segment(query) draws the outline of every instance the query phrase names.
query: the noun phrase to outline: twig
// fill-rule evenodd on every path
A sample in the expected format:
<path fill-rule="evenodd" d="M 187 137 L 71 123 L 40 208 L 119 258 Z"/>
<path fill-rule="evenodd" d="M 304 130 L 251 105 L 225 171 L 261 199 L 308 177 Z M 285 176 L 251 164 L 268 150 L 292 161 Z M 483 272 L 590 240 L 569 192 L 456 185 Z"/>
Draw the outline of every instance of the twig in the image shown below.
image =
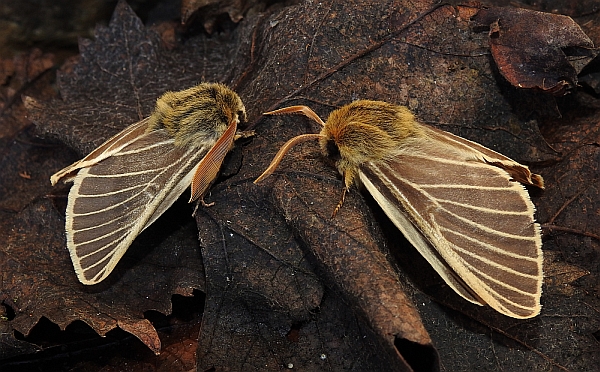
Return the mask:
<path fill-rule="evenodd" d="M 589 237 L 600 241 L 600 235 L 583 231 L 576 229 L 550 224 L 542 224 L 541 227 L 545 229 L 547 229 L 551 231 L 553 230 L 566 232 L 580 235 Z"/>

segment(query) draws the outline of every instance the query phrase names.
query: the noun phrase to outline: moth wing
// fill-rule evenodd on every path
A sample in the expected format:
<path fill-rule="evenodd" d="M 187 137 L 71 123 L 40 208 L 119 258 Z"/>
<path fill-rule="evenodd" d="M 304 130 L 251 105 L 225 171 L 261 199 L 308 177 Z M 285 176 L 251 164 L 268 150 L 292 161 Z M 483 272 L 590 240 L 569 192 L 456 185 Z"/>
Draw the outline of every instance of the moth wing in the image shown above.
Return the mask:
<path fill-rule="evenodd" d="M 85 166 L 83 160 L 77 168 L 81 168 L 74 178 L 74 183 L 69 194 L 66 217 L 67 245 L 78 277 L 81 282 L 89 285 L 98 283 L 108 276 L 136 237 L 170 207 L 189 185 L 198 163 L 207 152 L 210 144 L 200 147 L 176 147 L 173 140 L 165 130 L 156 130 L 149 133 L 138 132 L 138 137 L 130 141 L 124 146 L 106 143 L 106 150 L 93 160 L 91 166 Z M 108 151 L 110 156 L 104 156 Z"/>
<path fill-rule="evenodd" d="M 528 318 L 539 314 L 542 278 L 542 259 L 540 227 L 534 220 L 534 207 L 525 188 L 503 167 L 493 165 L 492 159 L 497 162 L 502 161 L 512 169 L 525 168 L 518 171 L 525 174 L 530 170 L 507 158 L 490 150 L 488 154 L 479 151 L 477 147 L 468 147 L 470 140 L 459 141 L 467 147 L 456 146 L 456 136 L 450 136 L 446 139 L 441 131 L 434 134 L 426 146 L 408 146 L 387 162 L 368 163 L 361 168 L 360 179 L 384 211 L 448 284 L 459 294 L 471 302 L 488 305 L 506 315 L 517 318 Z"/>
<path fill-rule="evenodd" d="M 212 182 L 216 177 L 224 159 L 233 144 L 237 128 L 237 120 L 232 120 L 223 134 L 202 159 L 198 165 L 191 182 L 191 193 L 190 202 L 194 201 L 203 196 Z"/>
<path fill-rule="evenodd" d="M 65 182 L 72 181 L 75 172 L 79 169 L 91 166 L 119 151 L 133 142 L 142 135 L 144 134 L 147 128 L 149 118 L 145 118 L 129 126 L 109 139 L 89 154 L 84 158 L 57 172 L 51 176 L 51 184 L 54 185 L 61 179 L 65 178 Z"/>
<path fill-rule="evenodd" d="M 429 132 L 429 136 L 443 146 L 449 146 L 461 149 L 465 155 L 468 154 L 475 156 L 489 164 L 503 169 L 512 176 L 514 180 L 527 185 L 532 185 L 544 190 L 544 183 L 543 179 L 540 175 L 534 174 L 526 167 L 503 155 L 477 143 L 436 128 L 427 126 L 425 129 Z"/>

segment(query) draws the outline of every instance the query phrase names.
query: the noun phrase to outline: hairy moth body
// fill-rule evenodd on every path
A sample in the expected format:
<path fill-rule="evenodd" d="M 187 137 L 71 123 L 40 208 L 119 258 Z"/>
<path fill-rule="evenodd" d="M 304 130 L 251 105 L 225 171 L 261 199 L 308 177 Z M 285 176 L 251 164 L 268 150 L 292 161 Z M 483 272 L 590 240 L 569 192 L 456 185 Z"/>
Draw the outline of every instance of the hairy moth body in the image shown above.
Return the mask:
<path fill-rule="evenodd" d="M 78 278 L 84 285 L 98 284 L 108 276 L 136 237 L 166 211 L 188 187 L 192 185 L 192 196 L 190 202 L 202 197 L 217 174 L 224 157 L 231 148 L 236 135 L 238 123 L 246 119 L 245 108 L 238 95 L 222 84 L 204 83 L 180 92 L 167 92 L 157 100 L 156 107 L 151 116 L 131 125 L 105 142 L 87 156 L 53 175 L 50 182 L 54 185 L 61 179 L 74 182 L 69 194 L 66 215 L 67 246 Z"/>
<path fill-rule="evenodd" d="M 294 106 L 274 111 L 267 114 L 301 113 L 324 125 L 320 133 L 303 135 L 290 140 L 283 146 L 267 169 L 255 182 L 259 182 L 273 172 L 285 154 L 294 144 L 311 139 L 318 139 L 323 155 L 333 161 L 344 180 L 346 190 L 356 183 L 365 187 L 396 226 L 419 251 L 453 290 L 468 301 L 481 305 L 487 304 L 501 313 L 514 318 L 528 318 L 539 315 L 542 279 L 542 246 L 540 228 L 534 219 L 535 208 L 523 184 L 544 188 L 542 176 L 531 173 L 527 167 L 474 142 L 417 122 L 411 112 L 405 107 L 378 101 L 360 100 L 333 111 L 325 123 L 307 106 Z"/>

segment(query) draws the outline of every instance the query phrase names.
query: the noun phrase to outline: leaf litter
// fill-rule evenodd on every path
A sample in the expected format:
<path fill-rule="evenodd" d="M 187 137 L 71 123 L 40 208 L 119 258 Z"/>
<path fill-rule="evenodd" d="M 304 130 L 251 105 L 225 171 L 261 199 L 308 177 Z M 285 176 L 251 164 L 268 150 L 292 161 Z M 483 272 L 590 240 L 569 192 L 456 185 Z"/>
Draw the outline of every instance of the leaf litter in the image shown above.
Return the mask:
<path fill-rule="evenodd" d="M 198 34 L 170 51 L 161 48 L 160 40 L 121 2 L 108 28 L 97 28 L 95 41 L 82 41 L 79 61 L 58 76 L 61 98 L 49 104 L 39 99 L 29 102 L 30 116 L 45 137 L 62 141 L 81 155 L 127 125 L 148 114 L 156 97 L 166 89 L 181 89 L 200 81 L 222 81 L 236 88 L 245 103 L 258 136 L 235 150 L 226 168 L 233 170 L 217 181 L 206 200 L 217 203 L 196 216 L 201 243 L 199 248 L 184 204 L 174 209 L 180 224 L 153 225 L 147 238 L 141 237 L 107 286 L 90 291 L 77 283 L 64 247 L 64 210 L 44 194 L 16 211 L 3 211 L 2 299 L 16 314 L 4 327 L 6 336 L 12 328 L 26 334 L 43 315 L 63 328 L 75 320 L 83 320 L 102 335 L 120 324 L 157 351 L 156 338 L 142 314 L 151 308 L 168 315 L 172 293 L 189 295 L 194 288 L 205 291 L 206 299 L 197 353 L 197 368 L 277 370 L 292 365 L 301 370 L 359 370 L 372 369 L 463 370 L 586 369 L 597 364 L 598 302 L 598 241 L 584 233 L 598 233 L 598 189 L 589 181 L 598 179 L 597 102 L 582 91 L 558 99 L 540 92 L 514 88 L 490 62 L 488 33 L 474 28 L 470 20 L 480 9 L 464 6 L 439 6 L 432 2 L 307 2 L 275 12 L 248 17 L 235 30 L 210 37 Z M 562 262 L 563 272 L 590 274 L 571 278 L 569 294 L 552 288 L 562 281 L 545 283 L 541 316 L 524 322 L 510 319 L 458 299 L 400 236 L 368 197 L 353 190 L 336 220 L 327 218 L 337 202 L 342 185 L 334 170 L 323 163 L 311 144 L 294 151 L 268 183 L 256 187 L 252 183 L 284 141 L 297 134 L 317 130 L 301 117 L 261 118 L 260 113 L 278 105 L 308 104 L 324 117 L 332 109 L 358 98 L 380 99 L 408 105 L 422 121 L 477 141 L 527 164 L 545 177 L 549 189 L 533 196 L 539 222 L 553 221 L 545 232 L 544 249 L 551 252 L 554 264 Z M 67 166 L 64 147 L 56 147 L 52 157 Z M 565 203 L 576 195 L 577 202 Z"/>

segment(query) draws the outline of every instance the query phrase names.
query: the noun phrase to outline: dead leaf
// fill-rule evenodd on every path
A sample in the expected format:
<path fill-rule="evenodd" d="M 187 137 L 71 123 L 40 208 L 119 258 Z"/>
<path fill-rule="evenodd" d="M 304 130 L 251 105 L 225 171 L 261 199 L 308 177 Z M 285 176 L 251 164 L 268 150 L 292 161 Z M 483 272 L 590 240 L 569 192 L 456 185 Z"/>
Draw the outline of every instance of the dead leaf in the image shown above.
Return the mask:
<path fill-rule="evenodd" d="M 156 354 L 159 354 L 161 349 L 161 342 L 157 333 L 157 332 L 151 323 L 146 319 L 139 320 L 135 320 L 129 321 L 125 320 L 121 320 L 117 322 L 118 327 L 134 335 L 138 338 L 151 350 Z"/>
<path fill-rule="evenodd" d="M 33 45 L 37 45 L 47 50 L 65 51 L 77 45 L 78 38 L 83 36 L 90 37 L 97 22 L 104 22 L 110 15 L 116 2 L 93 1 L 74 1 L 68 0 L 57 3 L 53 1 L 24 0 L 17 3 L 13 2 L 4 3 L 2 9 L 2 17 L 0 21 L 0 55 L 5 56 L 11 55 L 17 51 L 25 51 Z"/>
<path fill-rule="evenodd" d="M 577 280 L 582 277 L 590 274 L 590 272 L 574 265 L 571 265 L 561 260 L 559 252 L 548 251 L 544 257 L 544 277 L 546 285 L 560 291 L 563 295 L 570 296 L 574 295 L 574 288 L 572 284 Z"/>
<path fill-rule="evenodd" d="M 48 100 L 56 96 L 56 91 L 51 85 L 52 78 L 51 69 L 54 63 L 54 58 L 52 54 L 44 53 L 34 48 L 31 52 L 20 54 L 10 59 L 0 59 L 0 169 L 4 171 L 0 185 L 0 209 L 8 211 L 18 211 L 48 189 L 38 181 L 47 179 L 51 173 L 51 168 L 55 166 L 59 157 L 52 156 L 52 146 L 35 138 L 32 133 L 32 123 L 26 118 L 26 110 L 21 101 L 21 95 L 26 93 L 43 100 Z"/>
<path fill-rule="evenodd" d="M 255 50 L 275 50 L 273 54 L 261 57 L 252 67 L 254 76 L 276 76 L 277 82 L 268 87 L 263 81 L 247 79 L 242 91 L 263 91 L 256 104 L 265 107 L 264 111 L 292 104 L 309 104 L 324 118 L 334 108 L 358 98 L 379 99 L 406 104 L 416 111 L 422 120 L 475 140 L 521 161 L 542 164 L 555 164 L 561 157 L 543 138 L 538 125 L 556 117 L 557 109 L 547 110 L 544 106 L 555 107 L 556 101 L 550 97 L 529 95 L 530 99 L 501 83 L 487 57 L 487 40 L 469 27 L 472 8 L 437 6 L 425 2 L 373 5 L 355 1 L 341 12 L 335 3 L 287 9 L 263 22 L 263 29 L 256 32 L 258 40 L 269 40 L 256 46 Z M 564 320 L 540 317 L 526 322 L 506 318 L 489 309 L 470 305 L 459 299 L 433 274 L 424 274 L 432 269 L 422 263 L 423 259 L 406 253 L 394 252 L 401 259 L 396 262 L 438 300 L 457 311 L 449 316 L 455 321 L 469 323 L 465 328 L 449 326 L 447 318 L 430 300 L 415 294 L 428 331 L 436 334 L 434 341 L 443 350 L 442 363 L 448 370 L 471 368 L 489 357 L 491 369 L 515 369 L 570 368 L 572 360 L 548 349 L 561 334 L 549 331 L 554 320 L 560 328 Z M 314 215 L 327 216 L 326 212 L 314 213 L 321 208 L 332 210 L 337 202 L 342 185 L 334 169 L 324 168 L 315 145 L 308 144 L 295 149 L 283 162 L 275 179 L 263 187 L 273 188 L 274 205 L 280 208 L 330 282 L 341 289 L 355 311 L 365 313 L 369 305 L 353 300 L 351 282 L 367 294 L 373 285 L 365 285 L 349 266 L 342 266 L 346 246 L 334 250 L 339 255 L 329 263 L 323 250 L 342 238 L 339 227 L 332 232 L 322 226 Z M 317 131 L 306 118 L 287 117 L 262 120 L 256 128 L 259 134 L 247 149 L 247 165 L 236 183 L 257 175 L 263 170 L 252 168 L 266 156 L 269 160 L 282 143 L 296 134 Z M 581 358 L 576 362 L 582 365 L 594 365 L 596 359 L 583 351 L 594 342 L 590 332 L 574 344 L 560 343 Z M 576 311 L 586 323 L 585 329 L 597 327 L 598 323 L 593 316 L 595 305 L 587 308 L 581 298 L 563 309 L 567 312 Z M 550 314 L 559 309 L 560 299 L 548 295 L 543 299 Z M 493 346 L 480 354 L 490 335 L 508 347 Z M 342 220 L 341 225 L 356 220 L 356 210 Z M 475 340 L 472 354 L 464 349 L 471 337 Z M 401 240 L 396 233 L 391 240 L 394 251 Z M 372 325 L 377 319 L 372 310 L 367 317 Z M 553 169 L 535 167 L 545 175 Z M 348 16 L 347 9 L 361 9 Z M 348 260 L 360 260 L 348 252 Z M 467 356 L 458 363 L 455 355 Z M 515 349 L 523 350 L 519 357 L 515 357 Z M 282 99 L 269 99 L 273 92 Z M 544 212 L 540 210 L 539 219 L 544 222 Z M 595 156 L 579 158 L 595 161 Z M 589 174 L 597 174 L 592 164 Z M 598 243 L 590 241 L 590 250 Z M 541 198 L 533 192 L 536 203 Z M 382 241 L 374 235 L 372 241 Z M 332 48 L 342 44 L 346 48 Z M 370 297 L 370 304 L 378 303 Z M 386 326 L 393 323 L 386 318 Z M 310 12 L 311 18 L 302 17 Z M 384 12 L 393 9 L 389 15 Z"/>
<path fill-rule="evenodd" d="M 218 24 L 220 16 L 227 14 L 230 20 L 235 23 L 240 22 L 251 7 L 257 13 L 263 11 L 267 6 L 269 2 L 262 0 L 183 0 L 181 3 L 181 23 L 185 25 L 195 22 L 200 22 L 208 33 L 213 33 L 216 24 Z"/>
<path fill-rule="evenodd" d="M 26 341 L 18 340 L 14 337 L 14 332 L 11 323 L 6 319 L 0 319 L 0 343 L 3 347 L 0 347 L 0 362 L 16 356 L 23 355 L 32 354 L 40 351 L 40 347 Z M 3 302 L 6 299 L 0 297 Z"/>
<path fill-rule="evenodd" d="M 40 90 L 36 93 L 36 97 L 43 97 L 47 99 L 52 96 L 48 88 L 42 89 L 45 83 L 44 75 L 54 64 L 54 56 L 48 53 L 44 53 L 38 49 L 34 49 L 29 53 L 23 53 L 9 59 L 0 59 L 0 114 L 4 117 L 3 124 L 0 128 L 0 138 L 13 138 L 22 130 L 31 124 L 29 121 L 25 120 L 23 107 L 19 104 L 21 94 L 27 90 L 35 91 L 36 88 Z"/>
<path fill-rule="evenodd" d="M 198 336 L 200 329 L 200 321 L 183 323 L 176 327 L 172 327 L 166 332 L 158 332 L 162 340 L 164 340 L 161 355 L 162 361 L 158 369 L 162 371 L 191 371 L 196 370 L 196 352 L 198 345 Z"/>
<path fill-rule="evenodd" d="M 111 281 L 93 288 L 81 286 L 73 275 L 73 269 L 64 244 L 64 210 L 52 202 L 66 198 L 65 188 L 49 189 L 49 175 L 76 159 L 71 152 L 60 146 L 27 146 L 17 143 L 8 148 L 3 170 L 22 169 L 25 160 L 28 169 L 39 169 L 40 177 L 34 173 L 27 183 L 31 189 L 37 188 L 36 200 L 26 199 L 27 193 L 4 193 L 1 202 L 6 205 L 15 197 L 20 203 L 18 208 L 4 208 L 0 233 L 5 244 L 2 250 L 5 259 L 0 261 L 2 293 L 14 302 L 16 316 L 10 323 L 13 328 L 26 335 L 43 315 L 64 329 L 72 321 L 81 319 L 102 335 L 121 324 L 155 350 L 159 346 L 143 316 L 144 311 L 154 309 L 169 314 L 171 309 L 171 296 L 176 293 L 189 296 L 194 288 L 203 288 L 203 267 L 199 257 L 194 225 L 189 207 L 184 203 L 179 213 L 175 208 L 169 218 L 172 222 L 140 237 Z M 44 118 L 46 134 L 61 133 L 68 143 L 68 134 L 79 134 L 77 149 L 89 148 L 102 141 L 128 123 L 126 117 L 149 109 L 158 94 L 151 98 L 142 93 L 130 93 L 122 84 L 135 87 L 145 84 L 150 90 L 153 82 L 137 81 L 133 75 L 122 72 L 122 57 L 138 53 L 135 67 L 139 69 L 136 76 L 143 78 L 147 74 L 157 42 L 151 31 L 145 31 L 140 19 L 122 2 L 109 28 L 98 28 L 96 42 L 85 41 L 79 64 L 59 77 L 62 97 L 66 100 L 58 100 L 47 106 L 28 99 L 32 119 L 36 121 Z M 95 86 L 83 82 L 96 77 L 99 84 Z M 108 122 L 107 127 L 98 127 L 98 121 L 103 119 Z M 187 68 L 185 58 L 175 61 Z M 73 125 L 69 120 L 77 122 L 82 128 Z M 138 272 L 133 277 L 127 278 L 132 272 Z M 147 327 L 132 327 L 144 323 Z M 163 80 L 170 80 L 168 73 Z M 108 94 L 100 97 L 100 91 Z M 19 180 L 18 172 L 12 171 Z"/>
<path fill-rule="evenodd" d="M 481 9 L 472 19 L 477 24 L 489 27 L 489 41 L 492 55 L 501 74 L 515 87 L 529 89 L 534 88 L 557 95 L 564 95 L 577 85 L 577 75 L 598 53 L 590 39 L 570 17 L 566 16 L 516 8 L 515 7 Z"/>
<path fill-rule="evenodd" d="M 215 206 L 204 210 L 197 217 L 200 234 L 204 237 L 202 250 L 207 276 L 207 301 L 198 349 L 199 370 L 230 367 L 234 370 L 244 370 L 260 364 L 264 370 L 275 370 L 290 363 L 300 370 L 343 369 L 353 366 L 360 370 L 406 370 L 407 366 L 393 345 L 394 338 L 406 336 L 396 324 L 390 325 L 384 322 L 390 312 L 397 311 L 397 322 L 402 325 L 413 309 L 406 302 L 398 303 L 397 298 L 403 296 L 392 274 L 384 278 L 392 293 L 387 293 L 380 284 L 373 291 L 382 296 L 376 302 L 365 296 L 362 309 L 353 299 L 350 307 L 343 305 L 346 289 L 337 288 L 335 280 L 319 280 L 314 267 L 320 265 L 315 259 L 313 252 L 303 250 L 286 220 L 270 203 L 267 194 L 256 189 L 243 171 L 233 178 L 245 181 L 234 181 L 235 192 L 227 193 L 215 190 L 213 194 Z M 428 337 L 419 323 L 417 314 L 412 311 L 412 316 L 416 316 L 416 329 L 422 333 L 412 337 L 416 353 L 429 357 L 435 363 L 435 351 L 427 344 Z M 363 319 L 371 317 L 370 311 L 378 304 L 384 305 L 381 311 L 376 311 L 381 317 L 375 322 L 379 330 L 363 325 Z M 298 342 L 290 342 L 284 336 L 291 332 L 298 332 Z M 338 253 L 341 261 L 345 256 L 338 246 L 332 246 L 331 250 Z M 387 261 L 374 252 L 382 265 Z M 327 268 L 327 277 L 335 268 Z M 324 289 L 322 283 L 335 288 Z M 421 350 L 420 343 L 426 344 Z M 385 333 L 385 343 L 381 338 Z"/>
<path fill-rule="evenodd" d="M 332 221 L 328 217 L 339 198 L 342 183 L 334 170 L 323 162 L 312 143 L 294 150 L 271 179 L 258 187 L 252 184 L 282 143 L 294 135 L 317 130 L 303 117 L 261 118 L 260 113 L 278 106 L 306 103 L 324 117 L 334 108 L 358 98 L 380 99 L 411 106 L 421 120 L 479 142 L 519 160 L 529 162 L 547 178 L 548 191 L 533 197 L 542 223 L 598 175 L 597 108 L 593 97 L 572 96 L 559 103 L 563 118 L 556 118 L 556 101 L 546 95 L 524 98 L 501 81 L 490 64 L 486 34 L 473 32 L 469 20 L 474 8 L 442 6 L 433 1 L 373 3 L 358 0 L 351 2 L 304 3 L 270 14 L 248 17 L 231 33 L 192 36 L 177 48 L 167 51 L 121 2 L 109 28 L 98 28 L 96 40 L 84 42 L 79 63 L 60 75 L 59 88 L 63 98 L 31 110 L 41 132 L 57 138 L 82 153 L 149 112 L 156 97 L 166 89 L 182 89 L 202 80 L 223 81 L 237 87 L 258 135 L 225 162 L 233 170 L 217 181 L 206 200 L 217 202 L 214 207 L 200 210 L 197 219 L 207 286 L 194 245 L 183 242 L 196 238 L 194 230 L 178 229 L 167 223 L 148 228 L 148 237 L 140 239 L 107 287 L 90 293 L 78 285 L 64 247 L 62 212 L 44 198 L 16 213 L 3 214 L 0 269 L 5 297 L 15 299 L 15 317 L 8 326 L 26 332 L 43 315 L 62 326 L 82 318 L 102 334 L 122 321 L 142 321 L 142 311 L 152 308 L 168 314 L 169 294 L 204 287 L 207 297 L 198 346 L 198 369 L 235 370 L 249 369 L 279 370 L 290 365 L 303 370 L 375 370 L 438 369 L 438 356 L 444 370 L 590 369 L 600 362 L 594 335 L 598 328 L 598 241 L 582 235 L 552 233 L 544 241 L 544 249 L 560 251 L 569 263 L 591 272 L 577 281 L 584 289 L 569 297 L 544 290 L 542 316 L 526 321 L 508 319 L 486 308 L 474 306 L 457 297 L 385 220 L 372 202 L 353 189 L 341 213 Z M 586 231 L 598 231 L 597 190 L 592 186 L 556 218 L 555 223 Z M 165 218 L 192 213 L 185 205 Z M 431 344 L 418 317 L 433 340 Z"/>

